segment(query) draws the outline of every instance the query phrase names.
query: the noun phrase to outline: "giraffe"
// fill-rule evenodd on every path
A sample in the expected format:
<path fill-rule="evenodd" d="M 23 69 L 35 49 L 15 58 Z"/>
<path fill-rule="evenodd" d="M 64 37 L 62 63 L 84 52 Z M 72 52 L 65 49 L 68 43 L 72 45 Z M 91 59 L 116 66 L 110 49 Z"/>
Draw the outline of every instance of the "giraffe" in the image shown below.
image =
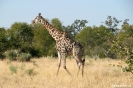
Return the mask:
<path fill-rule="evenodd" d="M 82 67 L 82 76 L 83 78 L 84 68 L 85 59 L 86 58 L 82 59 L 84 51 L 84 50 L 81 44 L 75 41 L 68 36 L 66 32 L 62 31 L 61 31 L 57 29 L 49 23 L 46 19 L 41 16 L 41 13 L 39 13 L 37 17 L 31 22 L 34 23 L 39 23 L 43 24 L 46 29 L 49 33 L 54 39 L 56 42 L 56 49 L 58 53 L 58 67 L 56 75 L 58 76 L 59 71 L 61 64 L 62 61 L 63 67 L 70 76 L 72 76 L 68 69 L 67 70 L 66 63 L 66 55 L 71 52 L 72 52 L 73 55 L 76 60 L 78 68 L 77 77 L 80 70 L 81 65 Z"/>

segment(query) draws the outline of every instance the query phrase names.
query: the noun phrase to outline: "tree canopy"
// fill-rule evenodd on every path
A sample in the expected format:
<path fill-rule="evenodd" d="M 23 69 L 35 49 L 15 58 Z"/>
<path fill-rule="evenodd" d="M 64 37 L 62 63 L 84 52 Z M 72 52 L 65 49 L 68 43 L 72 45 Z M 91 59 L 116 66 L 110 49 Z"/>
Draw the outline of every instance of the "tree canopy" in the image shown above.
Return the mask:
<path fill-rule="evenodd" d="M 67 26 L 64 26 L 61 21 L 57 18 L 53 18 L 53 19 L 49 21 L 53 26 L 59 30 L 64 31 L 73 39 L 74 39 L 78 42 L 80 42 L 82 46 L 83 46 L 85 51 L 85 55 L 91 56 L 95 56 L 95 55 L 102 58 L 107 57 L 117 59 L 115 58 L 120 58 L 117 56 L 120 56 L 117 51 L 119 49 L 115 50 L 116 46 L 117 46 L 118 49 L 118 45 L 124 48 L 125 47 L 129 47 L 132 49 L 131 46 L 133 45 L 131 41 L 133 37 L 133 25 L 128 23 L 129 19 L 125 19 L 124 21 L 118 20 L 117 18 L 110 16 L 109 16 L 106 18 L 108 19 L 103 22 L 106 25 L 100 25 L 99 27 L 95 26 L 89 26 L 85 25 L 89 22 L 86 20 L 76 20 L 71 24 Z M 57 54 L 55 46 L 55 42 L 53 38 L 49 34 L 46 30 L 44 26 L 41 24 L 28 24 L 24 22 L 14 22 L 9 29 L 1 28 L 0 29 L 0 57 L 3 57 L 3 53 L 7 50 L 15 49 L 19 49 L 22 52 L 26 53 L 30 53 L 33 57 L 35 56 L 39 57 L 44 56 L 57 56 Z M 122 29 L 118 28 L 118 26 L 120 22 L 123 22 L 122 26 L 121 24 L 121 28 Z M 127 41 L 128 43 L 128 44 L 126 43 Z"/>

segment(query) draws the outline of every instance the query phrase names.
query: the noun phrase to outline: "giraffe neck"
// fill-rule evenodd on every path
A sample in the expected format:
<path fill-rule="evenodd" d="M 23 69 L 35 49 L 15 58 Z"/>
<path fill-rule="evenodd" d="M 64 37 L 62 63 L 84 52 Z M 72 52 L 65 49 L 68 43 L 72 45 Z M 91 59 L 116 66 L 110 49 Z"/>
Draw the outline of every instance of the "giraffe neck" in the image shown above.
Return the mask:
<path fill-rule="evenodd" d="M 61 38 L 62 37 L 66 35 L 65 33 L 66 32 L 60 31 L 54 27 L 48 22 L 46 21 L 45 20 L 43 24 L 49 33 L 54 39 L 55 41 L 59 41 Z"/>

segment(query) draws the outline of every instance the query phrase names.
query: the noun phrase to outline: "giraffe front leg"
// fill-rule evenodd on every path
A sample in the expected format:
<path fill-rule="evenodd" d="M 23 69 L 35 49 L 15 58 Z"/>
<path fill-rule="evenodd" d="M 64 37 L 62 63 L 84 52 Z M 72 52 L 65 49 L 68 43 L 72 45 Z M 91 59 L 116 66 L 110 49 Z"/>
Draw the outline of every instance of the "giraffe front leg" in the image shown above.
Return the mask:
<path fill-rule="evenodd" d="M 70 76 L 72 76 L 66 66 L 66 53 L 61 53 L 61 55 L 63 62 L 63 67 L 67 72 Z"/>
<path fill-rule="evenodd" d="M 61 56 L 59 50 L 58 53 L 58 65 L 57 74 L 56 74 L 58 77 L 58 73 L 61 65 Z"/>

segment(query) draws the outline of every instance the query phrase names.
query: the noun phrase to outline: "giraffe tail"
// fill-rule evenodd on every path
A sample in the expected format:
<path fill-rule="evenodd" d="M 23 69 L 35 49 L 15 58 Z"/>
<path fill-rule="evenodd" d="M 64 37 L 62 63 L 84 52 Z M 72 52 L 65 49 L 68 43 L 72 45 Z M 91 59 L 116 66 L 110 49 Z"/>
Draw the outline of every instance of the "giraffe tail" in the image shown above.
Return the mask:
<path fill-rule="evenodd" d="M 85 54 L 83 54 L 83 57 L 82 62 L 85 63 Z"/>
<path fill-rule="evenodd" d="M 85 60 L 85 56 L 84 54 L 82 61 L 82 76 L 83 78 L 84 70 Z"/>
<path fill-rule="evenodd" d="M 82 59 L 82 62 L 85 63 L 85 59 L 86 58 Z"/>

